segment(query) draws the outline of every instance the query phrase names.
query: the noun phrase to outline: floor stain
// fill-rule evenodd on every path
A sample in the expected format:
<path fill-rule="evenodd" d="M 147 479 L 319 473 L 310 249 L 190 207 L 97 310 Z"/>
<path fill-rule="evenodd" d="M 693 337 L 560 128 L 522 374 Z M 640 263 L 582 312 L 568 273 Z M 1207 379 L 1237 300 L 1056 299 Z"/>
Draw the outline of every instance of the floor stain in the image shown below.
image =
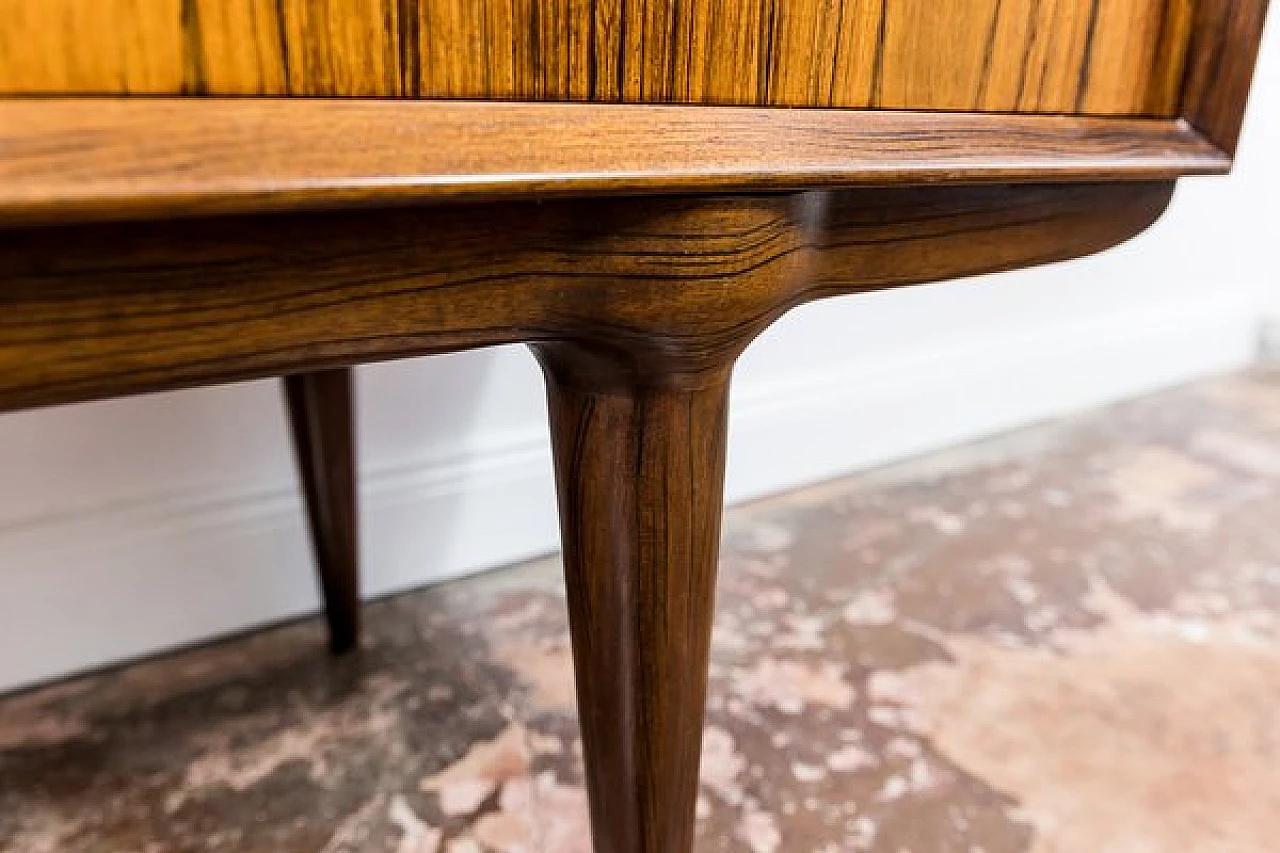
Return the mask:
<path fill-rule="evenodd" d="M 964 634 L 940 638 L 952 660 L 921 665 L 880 684 L 879 692 L 911 708 L 914 732 L 927 739 L 940 754 L 1017 802 L 1016 816 L 1035 828 L 1034 853 L 1065 851 L 1261 851 L 1274 849 L 1280 798 L 1280 648 L 1267 619 L 1142 613 L 1100 583 L 1090 598 L 1106 602 L 1102 625 L 1052 633 L 1046 646 L 1018 647 Z"/>
<path fill-rule="evenodd" d="M 1280 373 L 1260 369 L 1189 386 L 737 509 L 727 514 L 697 815 L 699 853 L 1157 853 L 1274 851 L 1280 832 Z M 367 605 L 367 643 L 358 655 L 330 661 L 318 619 L 0 699 L 0 850 L 4 853 L 590 853 L 589 832 L 564 597 L 555 560 L 545 560 Z"/>

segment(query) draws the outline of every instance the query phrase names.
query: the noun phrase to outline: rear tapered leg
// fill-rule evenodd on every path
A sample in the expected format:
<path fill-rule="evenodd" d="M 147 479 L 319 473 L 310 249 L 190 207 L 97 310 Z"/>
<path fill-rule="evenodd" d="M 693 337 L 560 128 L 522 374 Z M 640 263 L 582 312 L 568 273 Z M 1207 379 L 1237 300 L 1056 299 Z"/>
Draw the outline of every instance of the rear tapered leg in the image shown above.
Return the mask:
<path fill-rule="evenodd" d="M 568 343 L 536 348 L 547 376 L 580 714 L 596 853 L 688 853 L 692 849 L 721 511 L 725 452 L 728 369 L 693 374 L 636 376 Z"/>
<path fill-rule="evenodd" d="M 347 368 L 284 377 L 284 388 L 328 625 L 331 650 L 337 655 L 353 649 L 359 641 L 358 516 L 356 458 L 354 442 L 353 371 Z"/>

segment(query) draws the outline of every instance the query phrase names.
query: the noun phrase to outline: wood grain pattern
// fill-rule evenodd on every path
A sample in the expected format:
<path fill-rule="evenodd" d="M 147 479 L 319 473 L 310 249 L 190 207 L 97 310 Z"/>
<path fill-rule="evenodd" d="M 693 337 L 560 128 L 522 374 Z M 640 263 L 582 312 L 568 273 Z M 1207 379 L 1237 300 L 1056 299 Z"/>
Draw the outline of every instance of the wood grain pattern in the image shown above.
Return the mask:
<path fill-rule="evenodd" d="M 1170 183 L 897 188 L 785 194 L 494 204 L 369 212 L 0 230 L 0 410 L 139 391 L 299 371 L 331 370 L 354 362 L 519 341 L 532 343 L 547 376 L 593 834 L 601 853 L 691 853 L 724 465 L 728 384 L 733 362 L 754 337 L 790 307 L 812 299 L 1048 262 L 1104 249 L 1144 229 L 1166 208 L 1173 189 Z M 348 459 L 311 459 L 312 488 L 321 473 L 349 485 Z M 330 545 L 345 553 L 354 547 L 354 530 Z"/>
<path fill-rule="evenodd" d="M 462 102 L 403 103 L 354 100 L 188 99 L 97 99 L 89 110 L 77 99 L 0 101 L 0 223 L 63 222 L 398 204 L 429 201 L 567 195 L 726 191 L 901 184 L 1007 181 L 1151 180 L 1227 171 L 1230 159 L 1181 122 L 962 114 Z"/>
<path fill-rule="evenodd" d="M 35 0 L 0 0 L 0 93 L 80 92 L 183 92 L 185 43 L 181 31 L 182 0 Z"/>
<path fill-rule="evenodd" d="M 397 0 L 361 0 L 355 3 L 342 0 L 283 0 L 284 38 L 287 61 L 288 93 L 301 95 L 397 96 L 402 95 L 399 46 L 400 35 Z"/>
<path fill-rule="evenodd" d="M 331 651 L 335 654 L 347 653 L 358 645 L 360 617 L 358 523 L 358 497 L 355 436 L 354 373 L 350 368 L 287 375 L 283 381 L 287 409 L 299 471 L 324 605 Z"/>
<path fill-rule="evenodd" d="M 1145 99 L 1141 112 L 1150 110 L 1163 114 L 1173 114 L 1177 108 L 1177 93 L 1183 73 L 1193 0 L 1168 0 L 1159 10 L 1145 10 L 1130 0 L 1095 0 L 1085 35 L 1086 40 L 1075 104 L 1065 111 L 1085 113 L 1108 110 L 1110 105 L 1138 93 Z"/>
<path fill-rule="evenodd" d="M 531 343 L 547 375 L 593 833 L 600 853 L 691 853 L 718 536 L 729 378 L 737 355 L 779 315 L 808 300 L 1044 263 L 1099 251 L 1142 231 L 1167 207 L 1176 177 L 1227 170 L 1237 140 L 1267 0 L 367 0 L 0 0 L 0 94 L 84 93 L 204 96 L 149 99 L 18 99 L 0 103 L 0 304 L 0 410 L 290 373 L 286 386 L 335 649 L 353 644 L 358 626 L 351 364 L 504 343 Z M 814 107 L 809 110 L 649 105 L 656 103 Z M 591 104 L 494 103 L 492 99 L 598 102 Z M 360 98 L 477 99 L 415 103 Z"/>
<path fill-rule="evenodd" d="M 0 17 L 11 37 L 0 48 L 0 93 L 203 94 L 271 94 L 758 105 L 1007 111 L 1173 116 L 1186 45 L 1190 0 L 611 0 L 103 0 L 0 0 Z"/>
<path fill-rule="evenodd" d="M 579 708 L 595 850 L 613 853 L 680 853 L 692 851 L 719 539 L 728 420 L 729 364 L 708 372 L 687 372 L 679 346 L 667 351 L 623 348 L 619 351 L 554 342 L 534 347 L 547 379 Z"/>
<path fill-rule="evenodd" d="M 615 348 L 630 337 L 717 341 L 726 323 L 736 330 L 746 317 L 762 323 L 814 295 L 889 287 L 1077 256 L 1104 248 L 1142 229 L 1157 216 L 1170 196 L 1168 183 L 1118 185 L 1002 186 L 820 192 L 739 198 L 661 198 L 439 207 L 413 210 L 0 230 L 0 410 L 165 388 L 285 374 L 375 360 L 520 341 L 593 340 Z"/>
<path fill-rule="evenodd" d="M 396 0 L 371 0 L 355 3 L 332 0 L 183 0 L 184 16 L 180 23 L 189 71 L 182 90 L 191 94 L 328 96 L 398 96 L 405 93 L 401 64 L 399 6 Z"/>
<path fill-rule="evenodd" d="M 1232 155 L 1238 146 L 1268 7 L 1268 0 L 1198 0 L 1185 88 L 1183 93 L 1182 114 L 1214 143 Z"/>
<path fill-rule="evenodd" d="M 285 58 L 288 53 L 288 31 L 282 14 L 283 4 L 261 2 L 257 0 L 184 0 L 185 15 L 182 26 L 186 71 L 182 84 L 183 92 L 189 94 L 225 93 L 229 95 L 261 95 L 292 92 Z"/>

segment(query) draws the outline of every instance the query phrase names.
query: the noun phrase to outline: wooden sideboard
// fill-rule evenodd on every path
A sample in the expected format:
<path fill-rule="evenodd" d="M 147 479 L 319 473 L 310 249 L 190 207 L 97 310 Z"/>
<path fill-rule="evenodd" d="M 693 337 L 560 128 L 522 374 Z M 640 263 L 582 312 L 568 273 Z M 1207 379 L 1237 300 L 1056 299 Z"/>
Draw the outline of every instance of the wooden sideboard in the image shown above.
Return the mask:
<path fill-rule="evenodd" d="M 96 0 L 0 0 L 0 411 L 276 375 L 285 385 L 336 648 L 356 639 L 356 526 L 350 368 L 360 363 L 515 342 L 530 343 L 547 376 L 580 709 L 596 849 L 602 853 L 689 853 L 692 840 L 724 468 L 727 394 L 734 360 L 758 333 L 790 308 L 812 300 L 1069 259 L 1105 249 L 1142 231 L 1162 214 L 1179 177 L 1228 172 L 1236 149 L 1265 13 L 1266 0 Z"/>

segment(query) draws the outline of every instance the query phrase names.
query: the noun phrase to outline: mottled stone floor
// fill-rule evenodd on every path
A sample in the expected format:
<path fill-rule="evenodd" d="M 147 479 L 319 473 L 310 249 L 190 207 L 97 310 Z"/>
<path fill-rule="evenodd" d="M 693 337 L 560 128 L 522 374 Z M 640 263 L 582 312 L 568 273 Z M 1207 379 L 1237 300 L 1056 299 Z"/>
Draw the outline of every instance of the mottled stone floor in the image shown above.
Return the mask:
<path fill-rule="evenodd" d="M 700 853 L 734 852 L 1124 853 L 1276 851 L 1280 835 L 1280 373 L 1256 371 L 1185 388 L 737 510 L 728 516 L 701 794 Z M 28 853 L 216 851 L 455 853 L 588 851 L 563 596 L 552 560 L 371 604 L 367 649 L 339 663 L 326 660 L 314 621 L 0 700 L 0 850 Z"/>

